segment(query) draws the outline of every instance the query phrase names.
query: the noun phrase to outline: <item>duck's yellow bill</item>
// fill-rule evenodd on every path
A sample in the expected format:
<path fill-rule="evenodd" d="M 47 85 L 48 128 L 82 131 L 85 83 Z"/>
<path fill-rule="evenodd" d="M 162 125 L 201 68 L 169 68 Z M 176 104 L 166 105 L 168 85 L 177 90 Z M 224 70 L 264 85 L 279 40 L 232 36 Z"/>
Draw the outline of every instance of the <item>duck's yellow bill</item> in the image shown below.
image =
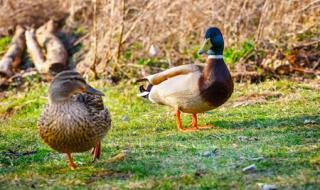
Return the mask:
<path fill-rule="evenodd" d="M 198 54 L 202 54 L 207 52 L 213 45 L 211 42 L 210 38 L 206 38 L 208 39 L 205 39 L 202 45 L 198 51 Z"/>

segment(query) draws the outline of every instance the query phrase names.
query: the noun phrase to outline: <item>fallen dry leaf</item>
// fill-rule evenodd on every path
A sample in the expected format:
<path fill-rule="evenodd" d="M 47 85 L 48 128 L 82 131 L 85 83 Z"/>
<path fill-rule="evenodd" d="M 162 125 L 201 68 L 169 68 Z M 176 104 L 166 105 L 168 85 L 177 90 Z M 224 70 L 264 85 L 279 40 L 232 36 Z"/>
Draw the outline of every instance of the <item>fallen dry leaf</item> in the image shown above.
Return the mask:
<path fill-rule="evenodd" d="M 131 150 L 123 150 L 123 151 L 114 156 L 105 162 L 110 163 L 111 163 L 123 160 L 129 155 L 130 151 Z"/>

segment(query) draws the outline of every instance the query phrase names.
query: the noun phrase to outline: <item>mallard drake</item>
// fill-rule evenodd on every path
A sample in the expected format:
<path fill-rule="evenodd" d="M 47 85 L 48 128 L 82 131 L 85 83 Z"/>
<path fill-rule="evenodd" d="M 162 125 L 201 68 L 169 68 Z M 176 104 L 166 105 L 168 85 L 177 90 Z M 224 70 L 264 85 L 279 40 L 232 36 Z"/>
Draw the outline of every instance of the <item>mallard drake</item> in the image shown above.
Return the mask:
<path fill-rule="evenodd" d="M 149 99 L 153 103 L 170 106 L 174 108 L 176 112 L 176 121 L 178 129 L 182 131 L 194 131 L 203 128 L 209 128 L 213 126 L 198 126 L 197 118 L 197 114 L 211 110 L 220 106 L 228 100 L 233 91 L 234 85 L 228 68 L 223 59 L 224 41 L 221 31 L 215 27 L 211 27 L 206 32 L 203 44 L 199 50 L 199 54 L 207 53 L 208 57 L 205 64 L 191 64 L 174 67 L 159 73 L 148 76 L 138 81 L 148 81 L 148 87 L 140 86 L 140 92 L 139 96 Z M 192 124 L 190 128 L 183 128 L 179 112 L 192 113 Z"/>
<path fill-rule="evenodd" d="M 101 151 L 101 142 L 104 137 L 111 126 L 111 118 L 108 109 L 103 104 L 102 97 L 104 94 L 90 86 L 81 76 L 78 72 L 72 71 L 63 71 L 55 76 L 49 88 L 49 103 L 45 105 L 37 124 L 41 138 L 53 149 L 66 154 L 68 159 L 68 164 L 71 169 L 77 167 L 73 160 L 71 153 L 79 152 L 83 152 L 93 148 L 92 152 L 94 160 L 100 157 Z"/>

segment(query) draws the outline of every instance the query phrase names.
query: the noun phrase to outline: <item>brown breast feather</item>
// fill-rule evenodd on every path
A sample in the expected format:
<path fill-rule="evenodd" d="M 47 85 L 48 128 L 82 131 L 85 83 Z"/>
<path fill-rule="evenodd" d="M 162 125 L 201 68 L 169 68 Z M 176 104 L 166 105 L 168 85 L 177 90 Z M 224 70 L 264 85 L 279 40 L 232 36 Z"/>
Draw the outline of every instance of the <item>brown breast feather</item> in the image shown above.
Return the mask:
<path fill-rule="evenodd" d="M 206 101 L 211 104 L 215 107 L 217 107 L 221 105 L 227 101 L 231 95 L 233 91 L 234 86 L 233 83 L 230 73 L 225 63 L 224 63 L 223 59 L 208 59 L 202 75 L 199 80 L 199 88 L 201 92 L 201 97 Z"/>

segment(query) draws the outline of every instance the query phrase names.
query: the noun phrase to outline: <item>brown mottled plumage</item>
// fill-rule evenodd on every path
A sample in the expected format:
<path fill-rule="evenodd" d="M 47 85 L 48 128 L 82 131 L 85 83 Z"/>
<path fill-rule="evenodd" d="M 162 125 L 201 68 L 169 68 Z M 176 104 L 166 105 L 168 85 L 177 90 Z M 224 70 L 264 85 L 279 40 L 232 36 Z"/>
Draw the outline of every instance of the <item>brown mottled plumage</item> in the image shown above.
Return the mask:
<path fill-rule="evenodd" d="M 100 144 L 102 140 L 111 126 L 111 119 L 108 109 L 104 107 L 102 99 L 102 93 L 94 89 L 86 83 L 79 73 L 72 71 L 65 71 L 58 74 L 51 83 L 49 91 L 49 103 L 47 104 L 42 112 L 37 124 L 41 138 L 52 148 L 60 152 L 67 154 L 69 161 L 69 166 L 72 168 L 76 167 L 72 160 L 71 153 L 88 151 L 93 148 L 94 159 L 99 158 L 101 146 Z"/>

